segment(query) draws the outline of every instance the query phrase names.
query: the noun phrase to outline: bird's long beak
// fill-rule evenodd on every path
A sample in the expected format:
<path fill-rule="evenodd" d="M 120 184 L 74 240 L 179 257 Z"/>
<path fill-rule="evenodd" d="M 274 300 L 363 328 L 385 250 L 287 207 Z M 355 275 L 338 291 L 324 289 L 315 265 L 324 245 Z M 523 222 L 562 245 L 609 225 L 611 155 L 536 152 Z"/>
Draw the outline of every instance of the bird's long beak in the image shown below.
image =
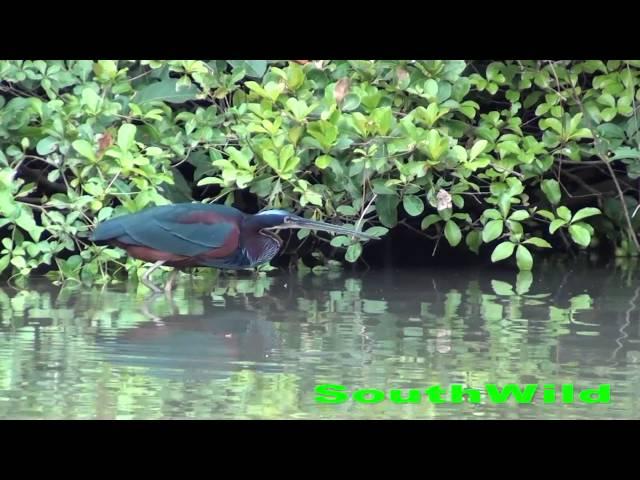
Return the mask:
<path fill-rule="evenodd" d="M 379 237 L 369 235 L 351 228 L 340 226 L 312 220 L 301 217 L 294 217 L 292 220 L 278 227 L 283 229 L 288 228 L 294 228 L 315 230 L 336 233 L 360 238 L 368 240 L 379 240 Z"/>

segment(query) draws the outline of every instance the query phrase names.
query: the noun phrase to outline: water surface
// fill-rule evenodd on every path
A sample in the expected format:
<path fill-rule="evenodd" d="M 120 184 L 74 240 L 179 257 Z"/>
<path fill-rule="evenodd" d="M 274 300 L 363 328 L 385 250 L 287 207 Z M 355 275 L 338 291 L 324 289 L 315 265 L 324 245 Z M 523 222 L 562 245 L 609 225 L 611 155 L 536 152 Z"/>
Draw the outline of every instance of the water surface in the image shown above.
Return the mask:
<path fill-rule="evenodd" d="M 238 419 L 349 419 L 400 418 L 413 419 L 640 418 L 640 288 L 635 275 L 619 268 L 548 268 L 529 274 L 473 269 L 400 271 L 278 273 L 264 277 L 223 274 L 213 281 L 182 275 L 173 297 L 154 296 L 132 283 L 103 287 L 72 284 L 53 286 L 49 280 L 33 280 L 20 290 L 3 284 L 0 290 L 0 418 L 104 419 L 209 418 Z M 424 389 L 434 385 L 460 384 L 482 390 L 485 384 L 573 384 L 577 390 L 610 383 L 612 400 L 607 404 L 545 403 L 539 398 L 530 404 L 495 404 L 483 397 L 481 403 L 397 404 L 388 401 L 366 405 L 351 401 L 336 405 L 317 404 L 315 386 L 326 383 L 343 385 L 349 389 Z"/>

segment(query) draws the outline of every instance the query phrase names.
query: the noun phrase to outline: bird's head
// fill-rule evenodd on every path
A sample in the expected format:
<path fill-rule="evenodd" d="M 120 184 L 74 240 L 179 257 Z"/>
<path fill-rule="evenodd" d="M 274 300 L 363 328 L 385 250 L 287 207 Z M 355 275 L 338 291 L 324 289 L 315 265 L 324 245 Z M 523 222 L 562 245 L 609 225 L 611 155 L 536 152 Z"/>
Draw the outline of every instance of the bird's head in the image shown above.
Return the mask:
<path fill-rule="evenodd" d="M 285 229 L 307 229 L 335 233 L 350 236 L 354 236 L 362 239 L 371 240 L 376 240 L 380 237 L 365 234 L 352 228 L 325 223 L 304 218 L 283 210 L 266 210 L 256 214 L 256 218 L 259 222 L 263 229 L 274 231 Z"/>

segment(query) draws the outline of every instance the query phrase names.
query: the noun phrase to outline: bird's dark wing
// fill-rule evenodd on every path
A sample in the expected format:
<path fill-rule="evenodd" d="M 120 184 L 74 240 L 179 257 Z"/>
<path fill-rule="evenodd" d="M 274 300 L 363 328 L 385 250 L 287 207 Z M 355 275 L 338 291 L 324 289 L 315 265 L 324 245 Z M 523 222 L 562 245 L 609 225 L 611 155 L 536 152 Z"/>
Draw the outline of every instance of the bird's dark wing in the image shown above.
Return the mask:
<path fill-rule="evenodd" d="M 198 213 L 194 217 L 194 210 L 170 209 L 155 208 L 138 214 L 121 217 L 105 222 L 103 229 L 114 233 L 111 239 L 130 245 L 142 246 L 156 250 L 183 256 L 193 257 L 220 248 L 236 248 L 232 243 L 238 243 L 238 228 L 237 223 L 231 222 L 220 216 L 207 211 Z"/>

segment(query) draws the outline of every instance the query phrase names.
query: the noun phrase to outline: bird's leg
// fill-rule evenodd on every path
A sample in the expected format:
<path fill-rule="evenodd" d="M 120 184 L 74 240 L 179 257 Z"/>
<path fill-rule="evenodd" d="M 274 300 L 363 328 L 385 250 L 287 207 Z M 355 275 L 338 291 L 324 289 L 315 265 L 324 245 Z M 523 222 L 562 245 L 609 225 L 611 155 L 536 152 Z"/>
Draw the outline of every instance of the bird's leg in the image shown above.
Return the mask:
<path fill-rule="evenodd" d="M 176 278 L 178 273 L 178 269 L 176 268 L 171 272 L 168 280 L 164 287 L 165 293 L 169 294 L 171 291 L 173 286 L 173 282 L 174 282 Z"/>
<path fill-rule="evenodd" d="M 164 264 L 165 262 L 164 260 L 160 260 L 152 265 L 145 273 L 141 279 L 143 284 L 144 284 L 153 291 L 157 293 L 161 293 L 163 291 L 153 284 L 149 279 L 150 274 L 156 269 Z"/>
<path fill-rule="evenodd" d="M 142 310 L 144 314 L 150 318 L 153 322 L 159 325 L 164 325 L 162 318 L 152 313 L 149 307 L 149 303 L 152 299 L 156 298 L 156 295 L 152 295 L 145 300 L 142 306 Z"/>

